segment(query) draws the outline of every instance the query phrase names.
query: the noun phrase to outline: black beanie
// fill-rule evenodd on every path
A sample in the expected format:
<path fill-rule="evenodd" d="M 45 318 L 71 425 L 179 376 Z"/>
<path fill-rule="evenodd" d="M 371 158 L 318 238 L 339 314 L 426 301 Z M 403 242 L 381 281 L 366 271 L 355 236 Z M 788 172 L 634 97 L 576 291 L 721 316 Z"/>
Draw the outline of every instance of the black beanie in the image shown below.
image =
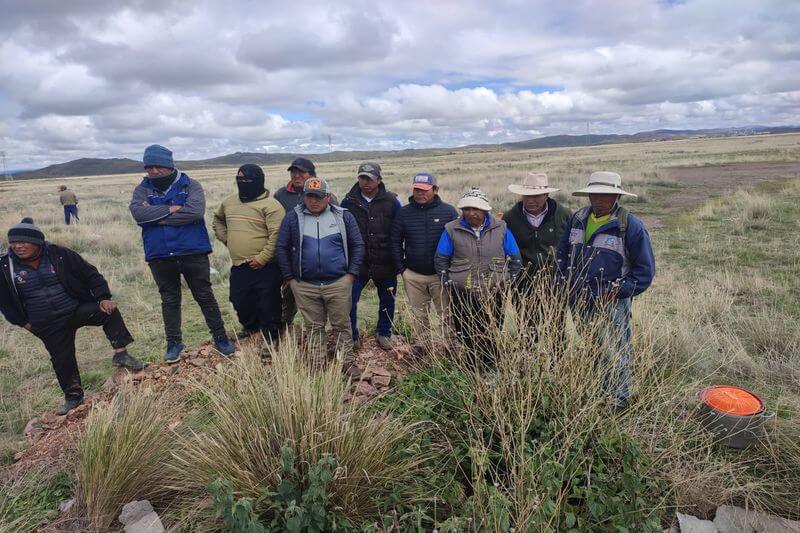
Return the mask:
<path fill-rule="evenodd" d="M 35 225 L 33 219 L 29 217 L 24 217 L 20 223 L 13 226 L 8 232 L 8 243 L 19 242 L 26 242 L 38 245 L 43 246 L 45 241 L 43 232 L 39 227 Z"/>
<path fill-rule="evenodd" d="M 245 164 L 240 167 L 237 173 L 237 184 L 239 191 L 239 197 L 241 201 L 245 202 L 254 200 L 266 192 L 264 185 L 265 179 L 265 174 L 260 166 L 253 164 Z M 239 172 L 243 175 L 241 179 L 238 175 Z M 247 182 L 240 181 L 246 178 Z"/>

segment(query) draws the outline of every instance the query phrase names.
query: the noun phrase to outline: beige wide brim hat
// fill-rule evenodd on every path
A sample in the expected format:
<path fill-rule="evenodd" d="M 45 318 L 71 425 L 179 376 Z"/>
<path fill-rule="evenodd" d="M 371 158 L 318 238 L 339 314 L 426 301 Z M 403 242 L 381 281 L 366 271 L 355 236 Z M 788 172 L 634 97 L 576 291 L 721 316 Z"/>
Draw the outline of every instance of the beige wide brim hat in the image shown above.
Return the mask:
<path fill-rule="evenodd" d="M 548 178 L 545 173 L 529 172 L 521 184 L 512 184 L 508 186 L 508 190 L 513 193 L 524 196 L 534 196 L 543 194 L 547 194 L 559 191 L 561 189 L 550 187 L 548 183 Z"/>
<path fill-rule="evenodd" d="M 456 207 L 459 209 L 468 208 L 476 208 L 485 211 L 491 211 L 491 207 L 485 194 L 478 188 L 473 188 L 465 193 L 458 202 Z"/>
<path fill-rule="evenodd" d="M 638 195 L 626 191 L 622 189 L 621 181 L 621 177 L 618 173 L 606 171 L 599 171 L 591 174 L 589 180 L 588 185 L 584 188 L 576 191 L 572 193 L 573 196 L 582 197 L 588 196 L 591 194 L 614 194 L 635 197 Z"/>

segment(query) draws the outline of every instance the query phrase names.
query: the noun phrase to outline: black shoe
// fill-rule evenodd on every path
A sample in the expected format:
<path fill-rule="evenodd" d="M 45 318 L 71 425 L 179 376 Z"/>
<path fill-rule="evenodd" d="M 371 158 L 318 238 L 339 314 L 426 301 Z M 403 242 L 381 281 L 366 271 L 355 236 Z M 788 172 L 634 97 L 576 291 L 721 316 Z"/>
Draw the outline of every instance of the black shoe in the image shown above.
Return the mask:
<path fill-rule="evenodd" d="M 113 366 L 127 368 L 134 371 L 139 371 L 145 368 L 145 363 L 129 355 L 127 351 L 123 351 L 121 352 L 115 352 L 112 361 Z"/>
<path fill-rule="evenodd" d="M 242 330 L 236 333 L 236 338 L 239 340 L 244 340 L 259 332 L 259 330 L 243 329 Z"/>
<path fill-rule="evenodd" d="M 62 405 L 55 410 L 55 414 L 59 416 L 65 415 L 70 411 L 74 409 L 83 403 L 83 398 L 79 399 L 70 399 L 66 400 Z"/>

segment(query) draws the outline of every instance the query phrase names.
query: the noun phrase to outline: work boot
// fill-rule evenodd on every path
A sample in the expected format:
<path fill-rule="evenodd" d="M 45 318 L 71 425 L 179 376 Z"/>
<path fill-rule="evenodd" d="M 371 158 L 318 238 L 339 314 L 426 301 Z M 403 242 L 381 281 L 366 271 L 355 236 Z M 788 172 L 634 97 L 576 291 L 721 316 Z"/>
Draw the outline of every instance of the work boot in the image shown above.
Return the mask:
<path fill-rule="evenodd" d="M 229 357 L 235 353 L 235 347 L 226 336 L 222 336 L 214 339 L 214 344 L 216 349 L 225 357 Z"/>
<path fill-rule="evenodd" d="M 169 364 L 175 363 L 179 361 L 181 352 L 185 349 L 185 345 L 179 341 L 168 341 L 167 349 L 164 357 L 164 361 Z"/>
<path fill-rule="evenodd" d="M 353 340 L 353 350 L 355 350 L 356 351 L 361 349 L 362 345 L 362 341 L 360 337 Z"/>
<path fill-rule="evenodd" d="M 384 350 L 388 351 L 394 349 L 390 337 L 378 335 L 377 338 L 377 345 Z"/>
<path fill-rule="evenodd" d="M 139 371 L 145 368 L 145 363 L 129 355 L 128 351 L 126 350 L 119 352 L 115 352 L 112 361 L 113 366 L 127 368 L 134 371 Z"/>
<path fill-rule="evenodd" d="M 64 403 L 55 410 L 55 414 L 59 416 L 65 415 L 70 411 L 74 409 L 83 403 L 83 397 L 78 399 L 66 399 Z"/>
<path fill-rule="evenodd" d="M 242 330 L 236 333 L 236 338 L 240 340 L 244 340 L 247 339 L 256 333 L 260 331 L 256 329 L 242 329 Z"/>

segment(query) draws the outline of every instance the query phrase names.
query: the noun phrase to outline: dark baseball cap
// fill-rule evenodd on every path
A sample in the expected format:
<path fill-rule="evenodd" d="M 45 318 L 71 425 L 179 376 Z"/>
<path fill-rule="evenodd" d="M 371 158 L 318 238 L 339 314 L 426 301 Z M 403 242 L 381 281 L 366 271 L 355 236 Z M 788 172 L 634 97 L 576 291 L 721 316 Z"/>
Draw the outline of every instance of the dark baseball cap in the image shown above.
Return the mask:
<path fill-rule="evenodd" d="M 327 181 L 322 178 L 314 177 L 305 181 L 303 192 L 304 195 L 313 195 L 323 197 L 329 194 L 329 187 Z"/>
<path fill-rule="evenodd" d="M 315 168 L 314 164 L 309 159 L 303 158 L 296 158 L 292 163 L 286 170 L 289 171 L 296 169 L 302 172 L 306 172 L 312 175 L 316 175 Z"/>
<path fill-rule="evenodd" d="M 420 172 L 413 177 L 412 182 L 412 188 L 424 190 L 429 190 L 438 185 L 436 177 L 432 174 L 427 172 Z"/>
<path fill-rule="evenodd" d="M 357 177 L 366 176 L 374 180 L 381 179 L 381 168 L 379 164 L 372 162 L 363 162 L 358 168 Z"/>

